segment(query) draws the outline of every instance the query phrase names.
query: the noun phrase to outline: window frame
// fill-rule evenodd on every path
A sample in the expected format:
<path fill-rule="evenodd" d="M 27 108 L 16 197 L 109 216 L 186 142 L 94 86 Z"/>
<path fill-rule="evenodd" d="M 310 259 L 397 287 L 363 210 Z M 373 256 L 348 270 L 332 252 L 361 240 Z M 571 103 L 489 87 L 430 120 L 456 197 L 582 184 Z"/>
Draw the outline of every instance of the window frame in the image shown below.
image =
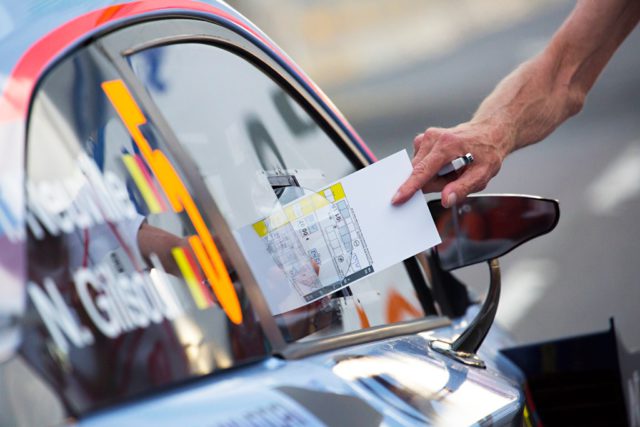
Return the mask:
<path fill-rule="evenodd" d="M 318 353 L 353 345 L 432 329 L 449 325 L 451 320 L 440 315 L 427 282 L 425 271 L 426 264 L 419 262 L 416 256 L 403 261 L 424 313 L 437 313 L 437 315 L 398 323 L 363 329 L 334 336 L 301 342 L 287 343 L 275 320 L 240 248 L 220 211 L 198 174 L 194 163 L 180 143 L 167 121 L 129 65 L 127 57 L 147 49 L 180 43 L 198 43 L 210 45 L 229 51 L 250 63 L 280 86 L 301 105 L 357 169 L 363 168 L 371 163 L 351 139 L 344 127 L 323 105 L 324 100 L 311 90 L 307 89 L 299 76 L 287 69 L 286 64 L 269 48 L 260 44 L 258 39 L 229 21 L 214 19 L 196 14 L 175 12 L 166 16 L 132 24 L 96 39 L 95 44 L 113 64 L 132 93 L 154 123 L 164 139 L 171 154 L 184 168 L 186 177 L 194 189 L 194 196 L 202 202 L 203 212 L 209 219 L 226 251 L 233 260 L 239 278 L 270 342 L 275 354 L 287 359 L 296 359 Z"/>

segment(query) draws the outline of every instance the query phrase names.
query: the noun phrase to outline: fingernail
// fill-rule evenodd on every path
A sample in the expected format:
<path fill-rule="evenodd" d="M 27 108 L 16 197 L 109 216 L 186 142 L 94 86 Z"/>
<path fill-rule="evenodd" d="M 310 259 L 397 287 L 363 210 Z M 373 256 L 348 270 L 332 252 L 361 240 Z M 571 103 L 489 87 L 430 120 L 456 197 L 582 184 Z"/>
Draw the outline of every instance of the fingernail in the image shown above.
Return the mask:
<path fill-rule="evenodd" d="M 455 193 L 452 193 L 448 196 L 446 205 L 444 207 L 448 208 L 453 206 L 455 205 L 457 201 L 457 197 Z"/>
<path fill-rule="evenodd" d="M 391 203 L 395 205 L 398 201 L 400 198 L 401 194 L 400 190 L 398 190 L 393 197 L 391 201 Z"/>

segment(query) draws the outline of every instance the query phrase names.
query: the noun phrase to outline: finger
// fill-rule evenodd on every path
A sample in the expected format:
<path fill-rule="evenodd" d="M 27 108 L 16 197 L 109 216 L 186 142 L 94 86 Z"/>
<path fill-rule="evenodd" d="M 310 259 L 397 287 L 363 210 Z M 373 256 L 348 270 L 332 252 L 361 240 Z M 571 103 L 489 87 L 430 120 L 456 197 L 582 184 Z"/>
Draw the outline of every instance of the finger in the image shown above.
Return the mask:
<path fill-rule="evenodd" d="M 461 177 L 451 182 L 444 187 L 442 191 L 442 205 L 446 208 L 450 207 L 456 203 L 462 201 L 470 194 L 484 189 L 488 181 L 484 168 L 476 167 L 467 169 L 461 176 Z"/>
<path fill-rule="evenodd" d="M 424 133 L 419 133 L 414 137 L 413 144 L 413 156 L 415 157 L 419 150 L 420 145 L 424 136 Z"/>
<path fill-rule="evenodd" d="M 414 139 L 414 156 L 412 160 L 412 166 L 415 166 L 419 160 L 430 153 L 433 147 L 436 143 L 441 135 L 440 129 L 435 128 L 428 128 L 424 133 L 417 135 Z"/>
<path fill-rule="evenodd" d="M 414 142 L 414 154 L 411 160 L 412 168 L 431 150 L 424 150 L 428 147 L 425 147 L 425 140 L 423 133 L 421 138 L 416 137 L 418 140 L 417 144 L 415 139 Z"/>
<path fill-rule="evenodd" d="M 431 152 L 414 165 L 413 170 L 410 176 L 399 188 L 392 200 L 392 204 L 397 205 L 404 203 L 407 200 L 417 191 L 426 185 L 428 181 L 436 175 L 436 173 L 446 162 L 444 155 L 439 152 Z"/>

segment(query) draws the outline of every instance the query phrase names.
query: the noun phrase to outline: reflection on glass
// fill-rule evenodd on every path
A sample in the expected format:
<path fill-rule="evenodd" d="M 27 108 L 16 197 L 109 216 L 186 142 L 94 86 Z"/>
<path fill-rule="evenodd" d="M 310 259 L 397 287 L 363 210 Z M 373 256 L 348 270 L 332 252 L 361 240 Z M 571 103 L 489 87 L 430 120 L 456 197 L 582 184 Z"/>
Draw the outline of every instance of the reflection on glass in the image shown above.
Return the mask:
<path fill-rule="evenodd" d="M 264 239 L 267 249 L 299 294 L 309 301 L 316 299 L 326 293 L 330 293 L 344 286 L 343 281 L 350 267 L 352 244 L 347 219 L 349 212 L 328 200 L 325 195 L 299 187 L 285 187 L 279 195 L 279 202 L 268 218 L 256 224 L 264 225 L 265 234 Z"/>
<path fill-rule="evenodd" d="M 340 308 L 337 300 L 327 297 L 346 287 L 354 274 L 350 270 L 353 246 L 349 227 L 353 226 L 347 206 L 341 205 L 334 191 L 315 192 L 298 186 L 288 186 L 274 189 L 279 199 L 270 214 L 262 220 L 252 224 L 252 230 L 259 236 L 274 264 L 266 275 L 266 281 L 260 276 L 257 281 L 263 288 L 267 301 L 288 339 L 302 338 L 310 332 L 327 332 L 327 328 L 340 326 Z M 277 280 L 276 267 L 286 280 Z M 256 258 L 251 255 L 249 262 Z M 261 268 L 257 265 L 254 270 Z"/>
<path fill-rule="evenodd" d="M 235 279 L 234 268 L 198 203 L 199 198 L 185 178 L 181 164 L 173 158 L 150 118 L 139 107 L 110 65 L 90 47 L 68 58 L 46 78 L 35 98 L 31 113 L 27 156 L 28 252 L 28 318 L 34 320 L 25 325 L 21 356 L 46 380 L 65 405 L 79 414 L 106 403 L 230 367 L 238 366 L 269 354 L 269 345 L 238 280 L 230 283 L 239 300 L 242 322 L 237 324 L 229 320 L 216 293 L 201 252 L 211 255 L 210 246 L 219 249 L 218 272 L 222 269 Z M 128 102 L 128 115 L 122 114 L 121 103 Z M 193 237 L 208 235 L 211 242 Z M 120 91 L 108 93 L 107 87 Z M 162 168 L 153 162 L 160 159 Z M 136 124 L 126 123 L 134 117 Z"/>

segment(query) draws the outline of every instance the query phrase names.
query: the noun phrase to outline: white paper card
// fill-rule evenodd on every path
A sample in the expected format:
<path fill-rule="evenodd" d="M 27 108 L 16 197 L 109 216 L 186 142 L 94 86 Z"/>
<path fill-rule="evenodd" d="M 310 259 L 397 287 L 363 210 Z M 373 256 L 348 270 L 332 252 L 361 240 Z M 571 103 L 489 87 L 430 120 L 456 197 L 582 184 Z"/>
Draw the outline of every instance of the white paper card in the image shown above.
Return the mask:
<path fill-rule="evenodd" d="M 383 270 L 441 242 L 424 198 L 419 191 L 402 206 L 393 206 L 390 201 L 398 188 L 411 173 L 412 167 L 407 153 L 403 150 L 314 192 L 302 196 L 276 210 L 268 217 L 237 230 L 235 234 L 273 314 L 279 314 L 302 306 L 353 284 L 362 278 Z"/>

